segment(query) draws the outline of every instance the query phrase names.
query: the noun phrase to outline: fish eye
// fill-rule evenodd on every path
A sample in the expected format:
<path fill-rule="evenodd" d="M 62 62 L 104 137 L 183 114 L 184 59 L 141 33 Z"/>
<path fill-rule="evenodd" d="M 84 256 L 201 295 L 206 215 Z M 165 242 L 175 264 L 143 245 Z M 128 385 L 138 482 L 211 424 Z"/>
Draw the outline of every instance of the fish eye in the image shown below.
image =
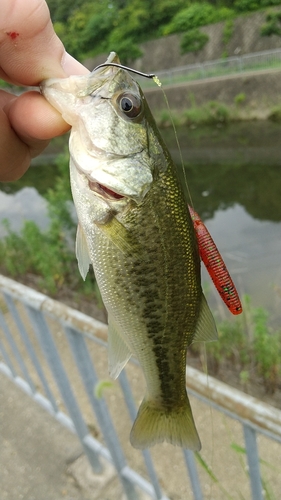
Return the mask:
<path fill-rule="evenodd" d="M 127 93 L 123 93 L 117 98 L 117 102 L 121 111 L 129 118 L 134 118 L 138 117 L 142 110 L 142 100 L 137 96 L 133 94 Z"/>

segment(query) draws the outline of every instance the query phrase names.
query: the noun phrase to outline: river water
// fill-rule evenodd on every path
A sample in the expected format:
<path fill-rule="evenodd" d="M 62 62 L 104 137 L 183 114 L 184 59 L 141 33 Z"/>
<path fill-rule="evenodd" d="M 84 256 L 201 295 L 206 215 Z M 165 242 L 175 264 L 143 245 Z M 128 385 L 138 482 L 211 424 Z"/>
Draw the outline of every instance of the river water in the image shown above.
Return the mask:
<path fill-rule="evenodd" d="M 274 323 L 281 323 L 280 309 L 281 305 L 281 125 L 268 122 L 249 122 L 220 127 L 189 129 L 185 127 L 177 130 L 189 188 L 194 207 L 206 224 L 223 256 L 240 293 L 251 294 L 253 305 L 267 307 Z M 9 219 L 14 230 L 19 231 L 25 219 L 34 220 L 41 228 L 46 228 L 48 224 L 44 194 L 48 188 L 53 186 L 56 170 L 55 165 L 33 167 L 18 183 L 2 184 L 0 194 L 0 217 Z M 205 271 L 203 271 L 203 282 L 206 287 L 208 299 L 214 307 L 220 307 L 222 314 L 229 314 L 222 305 Z M 162 133 L 172 155 L 177 163 L 181 163 L 180 156 L 172 129 L 165 129 Z M 5 234 L 4 228 L 0 227 L 0 237 Z"/>

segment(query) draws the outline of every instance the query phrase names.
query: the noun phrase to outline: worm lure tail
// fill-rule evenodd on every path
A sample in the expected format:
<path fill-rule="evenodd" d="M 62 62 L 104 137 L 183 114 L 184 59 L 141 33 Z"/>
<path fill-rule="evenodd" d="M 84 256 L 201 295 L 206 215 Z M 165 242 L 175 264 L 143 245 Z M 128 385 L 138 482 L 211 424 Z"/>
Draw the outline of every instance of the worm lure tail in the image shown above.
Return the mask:
<path fill-rule="evenodd" d="M 242 313 L 242 306 L 235 286 L 231 278 L 224 262 L 208 230 L 196 212 L 189 206 L 189 211 L 194 225 L 199 247 L 200 256 L 212 280 L 222 299 L 232 314 L 236 315 Z"/>

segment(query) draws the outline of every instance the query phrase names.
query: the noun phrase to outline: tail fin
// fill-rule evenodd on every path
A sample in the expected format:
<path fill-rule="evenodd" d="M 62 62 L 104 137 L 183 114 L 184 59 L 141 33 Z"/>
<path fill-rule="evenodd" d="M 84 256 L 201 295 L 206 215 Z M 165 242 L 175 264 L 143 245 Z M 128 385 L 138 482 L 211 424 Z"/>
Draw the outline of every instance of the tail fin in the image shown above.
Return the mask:
<path fill-rule="evenodd" d="M 186 405 L 182 408 L 178 408 L 168 411 L 162 408 L 157 407 L 152 401 L 144 400 L 140 407 L 130 435 L 130 439 L 132 446 L 139 449 L 143 449 L 164 441 L 189 449 L 199 451 L 201 448 L 201 443 L 195 425 L 188 399 Z"/>

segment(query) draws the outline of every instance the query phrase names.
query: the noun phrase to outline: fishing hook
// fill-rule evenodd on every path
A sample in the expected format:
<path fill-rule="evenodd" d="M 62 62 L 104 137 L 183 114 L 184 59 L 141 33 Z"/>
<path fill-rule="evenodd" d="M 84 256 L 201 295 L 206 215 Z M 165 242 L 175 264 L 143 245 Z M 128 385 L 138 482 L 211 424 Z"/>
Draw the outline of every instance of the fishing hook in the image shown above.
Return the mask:
<path fill-rule="evenodd" d="M 112 66 L 117 67 L 121 69 L 128 70 L 126 71 L 132 72 L 146 78 L 152 79 L 156 77 L 156 75 L 154 74 L 148 74 L 125 66 L 117 63 L 103 63 L 94 68 L 93 72 L 100 68 L 108 66 Z"/>

